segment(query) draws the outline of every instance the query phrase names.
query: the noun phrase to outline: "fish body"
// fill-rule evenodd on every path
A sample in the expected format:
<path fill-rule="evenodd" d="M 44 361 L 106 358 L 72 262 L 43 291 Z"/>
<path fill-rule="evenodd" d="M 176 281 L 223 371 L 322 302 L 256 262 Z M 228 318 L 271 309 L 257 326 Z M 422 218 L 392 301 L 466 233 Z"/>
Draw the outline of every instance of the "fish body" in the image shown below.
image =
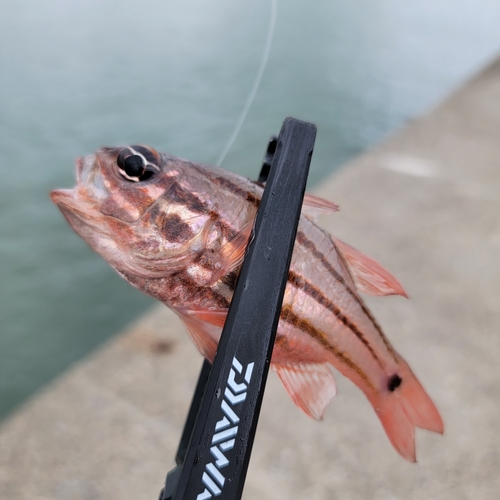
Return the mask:
<path fill-rule="evenodd" d="M 51 195 L 73 228 L 133 286 L 158 299 L 177 313 L 186 326 L 199 351 L 209 360 L 213 359 L 263 191 L 262 185 L 221 169 L 189 162 L 144 146 L 127 146 L 118 148 L 102 148 L 94 154 L 77 160 L 77 186 L 72 190 L 55 190 Z M 360 388 L 373 406 L 393 446 L 406 460 L 415 461 L 415 426 L 442 433 L 443 423 L 436 408 L 402 357 L 395 351 L 359 295 L 359 291 L 378 295 L 405 294 L 397 280 L 372 259 L 330 235 L 314 223 L 313 218 L 319 213 L 337 211 L 336 204 L 306 194 L 289 272 L 271 364 L 295 403 L 313 418 L 321 419 L 325 408 L 335 395 L 335 383 L 329 365 L 333 366 Z"/>

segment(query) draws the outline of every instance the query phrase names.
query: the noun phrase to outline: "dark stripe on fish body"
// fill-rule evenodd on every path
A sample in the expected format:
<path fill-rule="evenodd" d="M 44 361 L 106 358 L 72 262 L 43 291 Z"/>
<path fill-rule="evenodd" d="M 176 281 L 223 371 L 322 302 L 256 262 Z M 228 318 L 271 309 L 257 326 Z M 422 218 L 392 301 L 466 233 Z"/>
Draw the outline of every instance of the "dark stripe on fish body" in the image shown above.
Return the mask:
<path fill-rule="evenodd" d="M 258 209 L 261 200 L 252 193 L 247 190 L 242 189 L 242 188 L 223 177 L 215 177 L 214 179 L 222 186 L 226 188 L 233 193 L 243 198 L 252 204 Z"/>
<path fill-rule="evenodd" d="M 206 214 L 210 212 L 208 205 L 190 191 L 184 188 L 174 179 L 166 194 L 167 194 L 169 198 L 172 197 L 174 201 L 178 204 L 182 204 L 186 206 L 193 212 L 202 214 Z"/>
<path fill-rule="evenodd" d="M 231 239 L 236 235 L 237 231 L 224 221 L 220 215 L 210 206 L 195 195 L 190 191 L 181 186 L 178 182 L 174 180 L 166 193 L 170 201 L 170 199 L 177 204 L 185 205 L 189 210 L 196 213 L 208 215 L 216 221 L 218 221 L 223 232 L 227 239 Z"/>
<path fill-rule="evenodd" d="M 236 235 L 238 231 L 234 229 L 222 219 L 222 217 L 211 207 L 191 192 L 183 187 L 174 179 L 166 194 L 170 201 L 186 206 L 190 211 L 201 214 L 209 215 L 214 221 L 214 223 L 218 223 L 223 234 L 227 240 L 231 240 Z M 187 234 L 189 229 L 192 238 L 194 235 L 190 227 L 177 214 L 166 219 L 167 227 L 164 226 L 165 232 L 164 236 L 170 241 L 177 242 L 188 239 Z M 211 269 L 211 263 L 206 260 L 199 263 L 204 267 Z"/>
<path fill-rule="evenodd" d="M 303 290 L 306 294 L 335 315 L 346 327 L 350 329 L 369 351 L 381 367 L 383 367 L 383 365 L 376 353 L 356 324 L 352 323 L 347 316 L 343 314 L 341 310 L 329 299 L 324 295 L 320 289 L 313 285 L 303 277 L 293 271 L 289 271 L 288 278 L 288 282 L 295 286 L 297 288 Z"/>
<path fill-rule="evenodd" d="M 210 302 L 211 305 L 215 304 L 219 308 L 228 309 L 230 304 L 230 301 L 220 293 L 208 286 L 201 285 L 197 282 L 185 271 L 179 271 L 171 276 L 171 277 L 168 281 L 169 295 L 170 301 L 173 306 L 185 307 L 186 297 L 190 302 L 195 296 L 197 302 Z M 180 286 L 182 293 L 178 293 L 176 298 L 175 292 Z M 174 304 L 174 303 L 177 298 L 178 303 Z"/>
<path fill-rule="evenodd" d="M 330 343 L 327 335 L 322 331 L 317 328 L 308 320 L 302 318 L 295 313 L 294 313 L 290 305 L 285 305 L 282 309 L 280 316 L 281 320 L 303 331 L 316 340 L 338 359 L 341 363 L 355 372 L 374 390 L 376 389 L 365 373 L 342 351 L 338 349 Z"/>
<path fill-rule="evenodd" d="M 208 177 L 212 181 L 220 186 L 225 188 L 234 194 L 249 202 L 257 208 L 260 204 L 260 197 L 257 196 L 249 191 L 244 189 L 238 185 L 234 183 L 227 178 L 222 176 L 214 175 L 207 174 L 207 171 L 200 165 L 195 164 L 191 164 L 191 166 L 198 170 L 202 175 Z"/>
<path fill-rule="evenodd" d="M 231 291 L 234 291 L 236 286 L 237 280 L 239 274 L 237 271 L 233 271 L 228 274 L 222 278 L 222 283 L 228 287 Z"/>
<path fill-rule="evenodd" d="M 188 207 L 191 211 L 202 214 L 207 214 L 216 222 L 218 222 L 224 237 L 229 241 L 235 237 L 238 231 L 230 226 L 219 214 L 191 192 L 182 187 L 178 182 L 174 180 L 168 192 L 169 195 L 173 195 L 174 201 L 179 204 L 183 204 Z M 257 208 L 260 203 L 260 199 L 250 192 L 242 188 L 225 178 L 219 176 L 215 176 L 211 179 L 221 186 L 252 204 Z M 200 259 L 199 263 L 204 269 L 213 270 L 213 266 L 209 259 Z M 207 172 L 194 163 L 190 165 L 202 174 L 206 176 Z M 230 290 L 234 289 L 232 282 L 229 286 Z"/>
<path fill-rule="evenodd" d="M 333 276 L 335 280 L 342 284 L 347 292 L 358 304 L 364 313 L 369 319 L 379 334 L 385 346 L 396 362 L 398 361 L 396 353 L 383 332 L 381 328 L 362 300 L 350 287 L 345 281 L 343 277 L 337 272 L 326 258 L 326 256 L 317 249 L 313 242 L 306 237 L 300 230 L 297 233 L 296 241 L 310 251 L 316 259 L 318 259 L 323 267 Z M 342 255 L 335 245 L 333 241 L 331 241 L 340 257 Z"/>
<path fill-rule="evenodd" d="M 223 234 L 227 240 L 232 240 L 239 231 L 233 228 L 227 223 L 223 219 L 220 214 L 212 210 L 208 213 L 213 220 L 213 221 L 218 223 Z"/>
<path fill-rule="evenodd" d="M 275 339 L 275 343 L 274 348 L 278 347 L 284 352 L 293 352 L 293 348 L 290 345 L 290 343 L 286 335 L 281 334 L 278 332 Z"/>

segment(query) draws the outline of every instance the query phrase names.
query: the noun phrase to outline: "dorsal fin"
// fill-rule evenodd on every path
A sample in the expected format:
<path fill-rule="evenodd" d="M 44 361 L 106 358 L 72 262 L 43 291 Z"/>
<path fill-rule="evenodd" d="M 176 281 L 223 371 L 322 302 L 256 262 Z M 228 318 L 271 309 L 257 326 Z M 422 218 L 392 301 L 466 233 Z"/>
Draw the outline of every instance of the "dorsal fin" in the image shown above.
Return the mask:
<path fill-rule="evenodd" d="M 305 193 L 302 208 L 302 214 L 311 219 L 316 220 L 320 215 L 324 215 L 339 211 L 339 206 L 334 203 L 327 200 L 308 193 Z"/>
<path fill-rule="evenodd" d="M 385 269 L 372 258 L 367 256 L 354 248 L 335 237 L 332 237 L 337 249 L 340 251 L 348 265 L 358 290 L 365 293 L 378 296 L 395 295 L 401 295 L 408 298 L 408 296 L 400 283 L 390 272 Z"/>
<path fill-rule="evenodd" d="M 304 412 L 316 420 L 322 420 L 326 406 L 329 404 L 336 394 L 336 387 L 334 378 L 327 363 L 320 364 L 292 364 L 288 365 L 276 364 L 270 365 L 279 377 L 288 393 L 296 405 L 300 407 Z"/>

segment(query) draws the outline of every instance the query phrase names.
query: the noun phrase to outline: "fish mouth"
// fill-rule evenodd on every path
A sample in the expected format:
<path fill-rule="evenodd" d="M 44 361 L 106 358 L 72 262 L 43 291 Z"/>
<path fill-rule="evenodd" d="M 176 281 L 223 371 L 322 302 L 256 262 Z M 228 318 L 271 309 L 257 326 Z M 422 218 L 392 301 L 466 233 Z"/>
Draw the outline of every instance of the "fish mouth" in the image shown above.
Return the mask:
<path fill-rule="evenodd" d="M 85 203 L 76 199 L 76 189 L 61 189 L 53 190 L 50 194 L 51 199 L 58 207 L 70 225 L 76 232 L 82 236 L 90 229 L 99 232 L 101 231 L 100 226 L 101 215 Z"/>
<path fill-rule="evenodd" d="M 51 191 L 50 196 L 53 202 L 63 211 L 67 210 L 71 210 L 75 208 L 75 194 L 74 189 L 58 189 Z"/>
<path fill-rule="evenodd" d="M 89 225 L 94 221 L 99 218 L 99 213 L 92 207 L 97 199 L 102 199 L 108 194 L 102 180 L 98 155 L 92 154 L 84 157 L 78 157 L 75 162 L 76 178 L 76 186 L 72 189 L 59 189 L 53 190 L 50 194 L 52 201 L 56 204 L 73 228 L 76 230 L 75 223 L 77 219 Z"/>
<path fill-rule="evenodd" d="M 50 194 L 52 201 L 61 209 L 65 207 L 68 208 L 74 207 L 76 203 L 77 189 L 81 186 L 85 186 L 91 179 L 92 174 L 95 169 L 97 159 L 95 155 L 90 155 L 86 157 L 79 157 L 75 160 L 76 176 L 77 186 L 73 189 L 59 189 L 53 190 Z"/>
<path fill-rule="evenodd" d="M 75 189 L 58 189 L 52 191 L 50 194 L 52 201 L 56 204 L 70 224 L 71 226 L 75 228 L 76 222 L 85 219 L 87 215 L 77 202 L 75 198 Z"/>
<path fill-rule="evenodd" d="M 57 206 L 64 205 L 71 203 L 69 200 L 74 200 L 74 196 L 75 194 L 73 189 L 55 189 L 49 194 L 52 200 Z"/>

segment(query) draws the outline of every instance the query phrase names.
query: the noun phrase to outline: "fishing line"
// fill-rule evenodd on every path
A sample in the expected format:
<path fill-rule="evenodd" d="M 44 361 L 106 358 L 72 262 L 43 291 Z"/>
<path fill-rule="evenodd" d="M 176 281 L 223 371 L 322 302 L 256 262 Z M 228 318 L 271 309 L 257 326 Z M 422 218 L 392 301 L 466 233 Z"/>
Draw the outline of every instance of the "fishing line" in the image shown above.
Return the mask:
<path fill-rule="evenodd" d="M 216 163 L 217 167 L 221 165 L 239 133 L 252 103 L 255 97 L 261 82 L 262 77 L 267 64 L 272 44 L 276 23 L 277 16 L 278 0 L 271 0 L 271 12 L 267 34 L 266 41 L 260 63 L 253 85 L 244 107 L 235 126 L 234 130 L 225 146 Z"/>

